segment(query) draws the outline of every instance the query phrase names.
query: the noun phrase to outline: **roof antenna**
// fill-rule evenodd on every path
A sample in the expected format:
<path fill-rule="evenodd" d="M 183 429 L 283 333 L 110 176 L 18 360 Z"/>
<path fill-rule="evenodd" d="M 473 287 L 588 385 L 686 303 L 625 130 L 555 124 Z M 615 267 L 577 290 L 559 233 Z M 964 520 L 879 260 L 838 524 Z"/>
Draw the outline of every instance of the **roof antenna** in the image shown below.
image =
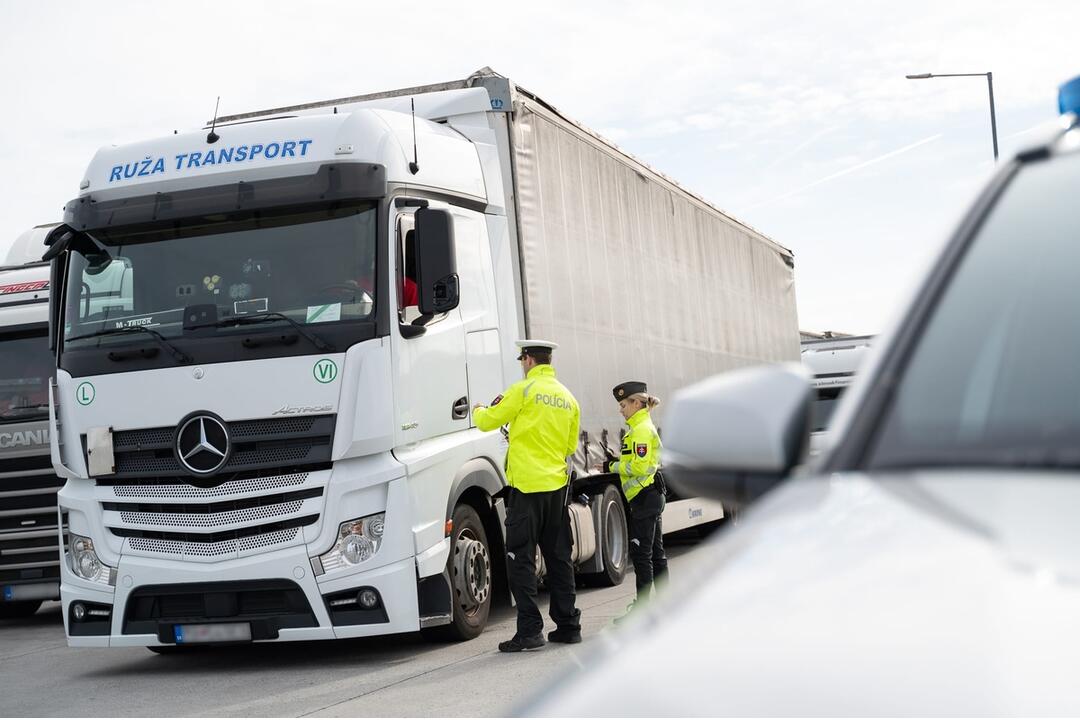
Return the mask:
<path fill-rule="evenodd" d="M 415 110 L 415 99 L 410 97 L 411 106 L 414 153 L 414 160 L 408 164 L 409 170 L 414 175 L 419 172 L 418 158 L 417 154 L 416 135 Z"/>
<path fill-rule="evenodd" d="M 206 139 L 208 144 L 212 144 L 219 140 L 220 136 L 216 134 L 215 130 L 218 113 L 218 110 L 220 102 L 220 96 L 218 96 L 215 106 L 214 116 L 212 122 L 212 127 Z"/>

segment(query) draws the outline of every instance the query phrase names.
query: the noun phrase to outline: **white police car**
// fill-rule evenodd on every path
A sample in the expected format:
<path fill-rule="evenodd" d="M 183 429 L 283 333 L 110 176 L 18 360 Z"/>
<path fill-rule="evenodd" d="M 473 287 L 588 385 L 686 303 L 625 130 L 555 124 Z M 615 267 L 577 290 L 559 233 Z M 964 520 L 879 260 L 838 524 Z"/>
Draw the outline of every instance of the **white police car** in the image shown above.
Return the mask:
<path fill-rule="evenodd" d="M 804 451 L 811 393 L 803 369 L 793 366 L 763 368 L 714 378 L 677 394 L 665 419 L 667 455 L 681 464 L 673 479 L 694 492 L 744 502 L 772 488 L 735 527 L 717 539 L 693 577 L 675 578 L 685 592 L 672 591 L 624 630 L 609 636 L 602 654 L 540 695 L 524 712 L 542 715 L 1080 715 L 1080 291 L 1080 77 L 1059 91 L 1064 125 L 1052 140 L 1022 153 L 1004 165 L 979 197 L 895 328 L 838 410 L 835 445 L 818 461 L 814 475 L 783 480 Z"/>

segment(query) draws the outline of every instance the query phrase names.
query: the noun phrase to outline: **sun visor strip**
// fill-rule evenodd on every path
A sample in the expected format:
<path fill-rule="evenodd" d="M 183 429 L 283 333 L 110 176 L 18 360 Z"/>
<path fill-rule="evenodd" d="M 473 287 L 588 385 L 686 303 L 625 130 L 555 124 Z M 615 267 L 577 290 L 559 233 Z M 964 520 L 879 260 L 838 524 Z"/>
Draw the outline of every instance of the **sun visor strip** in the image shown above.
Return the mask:
<path fill-rule="evenodd" d="M 168 193 L 157 193 L 97 202 L 92 195 L 74 199 L 65 205 L 64 222 L 75 229 L 85 230 L 136 225 L 216 214 L 351 200 L 380 198 L 386 195 L 387 187 L 385 167 L 380 163 L 325 163 L 313 174 L 210 186 Z"/>

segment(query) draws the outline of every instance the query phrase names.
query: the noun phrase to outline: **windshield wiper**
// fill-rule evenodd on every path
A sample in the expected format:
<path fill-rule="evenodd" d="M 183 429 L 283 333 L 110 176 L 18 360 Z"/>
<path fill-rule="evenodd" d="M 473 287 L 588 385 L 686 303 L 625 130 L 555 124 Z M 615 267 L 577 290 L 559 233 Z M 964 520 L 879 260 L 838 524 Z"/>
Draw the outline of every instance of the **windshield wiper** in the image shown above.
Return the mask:
<path fill-rule="evenodd" d="M 104 336 L 137 333 L 146 333 L 155 339 L 178 363 L 185 364 L 192 362 L 192 357 L 180 350 L 170 343 L 158 332 L 145 326 L 133 326 L 121 328 L 109 328 L 86 334 L 67 338 L 67 342 Z"/>
<path fill-rule="evenodd" d="M 192 330 L 202 327 L 214 327 L 218 328 L 251 324 L 256 324 L 281 320 L 288 322 L 297 332 L 308 340 L 319 350 L 325 352 L 332 352 L 335 348 L 317 335 L 305 329 L 301 324 L 284 314 L 276 312 L 266 312 L 249 315 L 236 316 L 219 320 L 214 323 L 193 326 Z"/>

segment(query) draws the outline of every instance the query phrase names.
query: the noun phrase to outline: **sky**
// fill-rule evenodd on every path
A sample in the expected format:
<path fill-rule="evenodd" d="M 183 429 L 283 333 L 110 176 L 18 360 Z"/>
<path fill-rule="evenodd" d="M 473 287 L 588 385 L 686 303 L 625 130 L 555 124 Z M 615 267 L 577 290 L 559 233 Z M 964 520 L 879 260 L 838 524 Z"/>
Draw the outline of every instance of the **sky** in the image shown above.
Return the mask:
<path fill-rule="evenodd" d="M 33 225 L 57 221 L 96 149 L 203 126 L 221 95 L 221 115 L 462 78 L 488 65 L 724 210 L 794 251 L 799 325 L 806 330 L 871 333 L 884 330 L 980 188 L 994 171 L 986 79 L 979 77 L 906 81 L 905 74 L 993 72 L 998 137 L 1003 160 L 1057 122 L 1057 86 L 1080 73 L 1075 27 L 1080 29 L 1080 2 L 855 1 L 573 2 L 374 3 L 370 2 L 115 1 L 79 2 L 0 0 L 0 97 L 4 105 L 0 169 L 0 250 Z"/>

